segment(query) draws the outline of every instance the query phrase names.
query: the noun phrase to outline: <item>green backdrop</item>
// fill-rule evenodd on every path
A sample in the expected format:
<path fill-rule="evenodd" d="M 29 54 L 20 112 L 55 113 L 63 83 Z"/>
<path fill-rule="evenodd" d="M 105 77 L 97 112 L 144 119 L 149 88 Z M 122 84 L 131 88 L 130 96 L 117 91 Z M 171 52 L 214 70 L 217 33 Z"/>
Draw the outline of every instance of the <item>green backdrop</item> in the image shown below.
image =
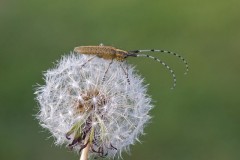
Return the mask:
<path fill-rule="evenodd" d="M 41 128 L 34 116 L 38 111 L 36 102 L 34 98 L 34 86 L 38 83 L 43 85 L 42 72 L 54 66 L 52 64 L 64 54 L 68 54 L 74 47 L 81 45 L 97 45 L 101 43 L 128 50 L 151 48 L 164 49 L 178 52 L 188 60 L 190 67 L 189 75 L 184 76 L 184 65 L 175 57 L 166 54 L 150 53 L 163 60 L 174 69 L 177 76 L 177 86 L 175 90 L 170 90 L 172 83 L 172 78 L 168 71 L 161 65 L 149 59 L 141 58 L 130 58 L 129 63 L 133 64 L 145 78 L 146 82 L 150 84 L 149 93 L 154 100 L 155 107 L 151 112 L 153 118 L 150 124 L 145 129 L 146 135 L 141 137 L 142 142 L 131 147 L 131 155 L 124 154 L 124 159 L 131 160 L 240 160 L 240 99 L 239 94 L 240 84 L 240 65 L 239 61 L 240 55 L 240 1 L 234 0 L 184 0 L 180 1 L 176 0 L 163 1 L 155 0 L 150 1 L 144 0 L 72 0 L 64 1 L 42 0 L 0 0 L 0 160 L 75 160 L 79 158 L 76 154 L 63 147 L 56 147 L 49 133 Z"/>

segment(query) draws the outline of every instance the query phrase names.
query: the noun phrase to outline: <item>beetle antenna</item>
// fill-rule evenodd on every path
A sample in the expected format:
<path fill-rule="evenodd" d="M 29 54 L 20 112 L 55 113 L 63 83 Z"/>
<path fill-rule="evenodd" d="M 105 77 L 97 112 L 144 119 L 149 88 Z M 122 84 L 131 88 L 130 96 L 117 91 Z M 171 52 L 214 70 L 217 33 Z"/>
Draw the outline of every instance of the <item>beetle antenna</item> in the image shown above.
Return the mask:
<path fill-rule="evenodd" d="M 136 57 L 147 57 L 155 60 L 159 62 L 160 63 L 169 70 L 172 75 L 173 79 L 173 87 L 170 89 L 174 89 L 176 86 L 176 76 L 174 72 L 166 63 L 159 59 L 155 57 L 149 55 L 143 54 L 136 54 Z"/>
<path fill-rule="evenodd" d="M 184 74 L 187 74 L 189 70 L 189 66 L 186 60 L 180 55 L 174 52 L 163 50 L 151 49 L 149 50 L 139 50 L 127 51 L 130 53 L 134 53 L 149 52 L 158 52 L 170 54 L 175 56 L 182 60 L 182 61 L 185 65 L 186 70 Z"/>

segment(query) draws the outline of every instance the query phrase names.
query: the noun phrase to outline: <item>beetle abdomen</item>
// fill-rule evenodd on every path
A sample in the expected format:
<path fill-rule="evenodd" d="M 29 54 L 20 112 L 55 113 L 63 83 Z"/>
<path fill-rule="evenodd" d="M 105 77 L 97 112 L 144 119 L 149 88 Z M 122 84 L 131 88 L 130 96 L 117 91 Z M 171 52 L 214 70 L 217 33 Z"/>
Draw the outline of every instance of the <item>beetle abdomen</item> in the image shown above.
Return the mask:
<path fill-rule="evenodd" d="M 95 55 L 102 58 L 107 59 L 115 59 L 116 57 L 116 48 L 109 46 L 79 46 L 74 49 L 75 52 L 83 54 Z"/>

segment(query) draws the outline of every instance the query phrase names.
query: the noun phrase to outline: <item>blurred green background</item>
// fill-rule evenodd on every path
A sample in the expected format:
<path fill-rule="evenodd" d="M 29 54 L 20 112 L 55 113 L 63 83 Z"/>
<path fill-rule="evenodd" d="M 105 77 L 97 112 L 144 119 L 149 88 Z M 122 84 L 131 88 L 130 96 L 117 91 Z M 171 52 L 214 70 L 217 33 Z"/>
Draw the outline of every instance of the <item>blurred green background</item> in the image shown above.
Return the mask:
<path fill-rule="evenodd" d="M 39 0 L 0 0 L 0 159 L 16 160 L 75 160 L 80 158 L 75 154 L 63 147 L 56 147 L 53 143 L 53 138 L 47 139 L 51 135 L 39 126 L 33 115 L 37 113 L 37 104 L 34 98 L 34 86 L 38 83 L 43 84 L 42 72 L 52 67 L 54 62 L 64 54 L 69 53 L 75 46 L 84 45 L 97 45 L 101 43 L 128 50 L 151 48 L 164 49 L 178 52 L 188 60 L 190 67 L 189 75 L 184 76 L 184 65 L 175 57 L 169 55 L 156 53 L 151 54 L 162 59 L 175 70 L 177 77 L 177 86 L 175 90 L 170 90 L 172 83 L 172 78 L 168 71 L 159 64 L 149 59 L 141 58 L 130 58 L 129 63 L 134 64 L 149 84 L 149 93 L 154 100 L 155 107 L 151 112 L 153 118 L 151 123 L 145 129 L 146 135 L 141 137 L 142 142 L 131 147 L 131 155 L 124 154 L 124 159 L 131 160 L 240 160 L 240 99 L 239 94 L 240 72 L 240 0 L 184 0 L 180 1 L 176 0 L 163 1 L 155 0 L 150 1 L 138 0 L 109 0 L 93 1 L 71 0 L 67 1 Z"/>

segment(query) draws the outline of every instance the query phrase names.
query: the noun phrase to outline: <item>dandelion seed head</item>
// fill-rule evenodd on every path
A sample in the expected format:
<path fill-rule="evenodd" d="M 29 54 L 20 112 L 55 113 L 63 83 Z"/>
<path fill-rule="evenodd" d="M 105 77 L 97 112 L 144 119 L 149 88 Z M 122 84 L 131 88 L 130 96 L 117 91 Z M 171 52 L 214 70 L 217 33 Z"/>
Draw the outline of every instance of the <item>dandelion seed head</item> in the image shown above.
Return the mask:
<path fill-rule="evenodd" d="M 35 93 L 39 106 L 39 112 L 37 116 L 42 127 L 48 129 L 52 134 L 57 145 L 66 145 L 73 150 L 78 152 L 82 149 L 87 138 L 90 145 L 90 156 L 105 156 L 109 158 L 119 157 L 123 151 L 129 151 L 130 144 L 135 144 L 140 135 L 144 133 L 143 130 L 150 117 L 149 112 L 152 107 L 151 103 L 151 99 L 147 94 L 146 85 L 143 84 L 143 79 L 139 76 L 131 65 L 126 66 L 126 63 L 114 61 L 106 74 L 105 73 L 110 61 L 99 58 L 94 58 L 89 63 L 85 63 L 93 56 L 87 56 L 79 54 L 71 54 L 60 59 L 55 68 L 47 70 L 44 74 L 45 85 L 38 87 Z M 122 68 L 128 68 L 128 77 L 130 84 L 128 83 L 125 72 Z M 106 79 L 103 81 L 104 75 Z"/>

